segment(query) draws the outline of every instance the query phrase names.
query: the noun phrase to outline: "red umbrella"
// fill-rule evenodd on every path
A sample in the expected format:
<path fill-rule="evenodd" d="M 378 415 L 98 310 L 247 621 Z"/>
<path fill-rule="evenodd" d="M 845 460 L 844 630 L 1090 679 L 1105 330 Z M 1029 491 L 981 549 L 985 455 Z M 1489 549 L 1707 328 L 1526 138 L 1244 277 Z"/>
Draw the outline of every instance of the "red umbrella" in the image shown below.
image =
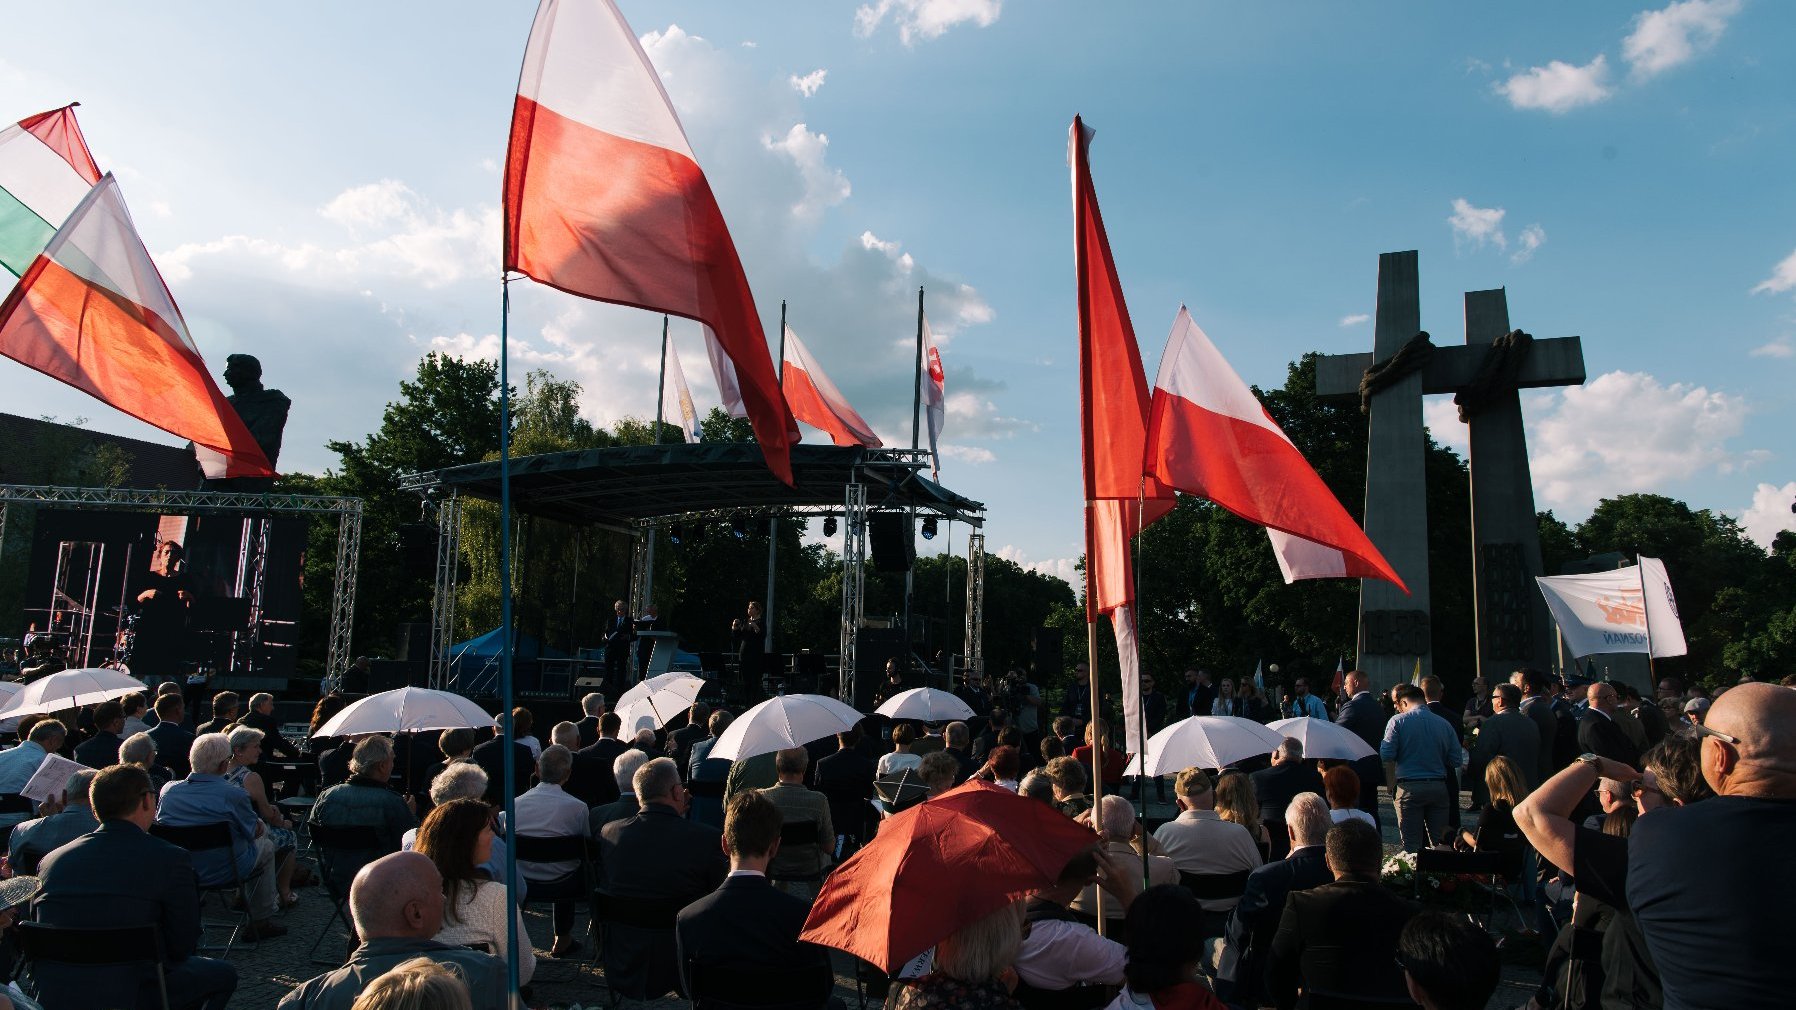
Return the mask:
<path fill-rule="evenodd" d="M 977 779 L 887 820 L 874 841 L 842 863 L 823 884 L 800 939 L 846 951 L 890 971 L 960 928 L 1036 890 L 1054 884 L 1071 859 L 1097 846 L 1096 834 L 1049 806 Z"/>

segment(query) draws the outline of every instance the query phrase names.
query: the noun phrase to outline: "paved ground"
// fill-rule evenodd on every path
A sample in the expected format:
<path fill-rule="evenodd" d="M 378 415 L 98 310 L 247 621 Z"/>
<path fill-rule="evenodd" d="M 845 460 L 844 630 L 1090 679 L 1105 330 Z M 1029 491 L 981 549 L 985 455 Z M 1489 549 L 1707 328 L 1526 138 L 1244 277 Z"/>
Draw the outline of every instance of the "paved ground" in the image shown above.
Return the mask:
<path fill-rule="evenodd" d="M 316 887 L 301 890 L 301 903 L 284 917 L 290 931 L 287 937 L 234 951 L 231 959 L 239 970 L 241 982 L 228 1010 L 272 1010 L 292 986 L 335 965 L 309 964 L 307 952 L 323 931 L 331 911 L 323 889 Z M 590 1008 L 608 1006 L 602 972 L 588 962 L 590 949 L 581 951 L 579 960 L 551 960 L 545 955 L 550 942 L 550 924 L 546 906 L 526 914 L 527 927 L 538 958 L 531 1010 L 570 1010 L 575 1007 Z M 1541 979 L 1537 969 L 1505 966 L 1504 981 L 1488 1006 L 1493 1010 L 1510 1010 L 1526 1003 Z M 850 958 L 837 955 L 837 994 L 851 1008 L 859 1009 Z M 318 949 L 319 956 L 342 958 L 346 936 L 340 926 L 334 926 Z M 1382 797 L 1385 838 L 1388 850 L 1396 850 L 1395 818 L 1388 795 Z M 665 1010 L 689 1006 L 684 1000 L 669 998 L 638 1005 Z M 1172 816 L 1171 806 L 1152 803 L 1150 815 Z"/>

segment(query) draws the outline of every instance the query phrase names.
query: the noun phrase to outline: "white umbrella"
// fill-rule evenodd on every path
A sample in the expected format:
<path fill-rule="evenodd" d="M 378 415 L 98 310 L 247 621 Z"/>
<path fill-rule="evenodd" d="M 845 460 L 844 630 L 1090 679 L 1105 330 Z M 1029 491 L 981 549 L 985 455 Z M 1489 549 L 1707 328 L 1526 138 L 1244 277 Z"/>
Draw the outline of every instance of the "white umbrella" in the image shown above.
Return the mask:
<path fill-rule="evenodd" d="M 1311 760 L 1324 759 L 1354 761 L 1375 755 L 1376 751 L 1351 730 L 1331 722 L 1310 717 L 1297 717 L 1278 720 L 1268 724 L 1267 728 L 1288 737 L 1297 739 L 1303 746 L 1303 757 Z"/>
<path fill-rule="evenodd" d="M 146 684 L 125 673 L 107 668 L 86 668 L 61 671 L 26 685 L 0 706 L 0 719 L 15 719 L 24 715 L 53 713 L 115 699 L 146 690 Z"/>
<path fill-rule="evenodd" d="M 919 687 L 898 693 L 877 708 L 875 713 L 895 719 L 915 720 L 930 723 L 935 723 L 973 718 L 974 714 L 970 706 L 950 692 L 924 687 Z"/>
<path fill-rule="evenodd" d="M 639 716 L 646 711 L 655 720 L 649 728 L 658 728 L 692 705 L 707 683 L 704 678 L 685 672 L 669 672 L 646 679 L 629 688 L 620 695 L 614 707 L 622 719 L 625 710 L 632 710 Z M 624 719 L 625 730 L 630 730 L 631 719 Z"/>
<path fill-rule="evenodd" d="M 718 739 L 709 756 L 736 761 L 779 750 L 801 746 L 854 728 L 864 717 L 855 709 L 833 698 L 812 694 L 794 694 L 775 697 L 755 706 L 733 721 Z"/>
<path fill-rule="evenodd" d="M 7 702 L 25 688 L 23 684 L 7 681 L 0 681 L 0 707 L 4 707 Z M 15 732 L 19 723 L 21 716 L 10 716 L 0 720 L 0 732 Z"/>
<path fill-rule="evenodd" d="M 1193 716 L 1168 726 L 1151 736 L 1146 746 L 1147 775 L 1151 777 L 1173 774 L 1189 767 L 1220 768 L 1251 757 L 1269 754 L 1283 742 L 1283 736 L 1252 720 L 1230 716 Z M 1140 775 L 1141 758 L 1131 761 L 1126 774 Z"/>
<path fill-rule="evenodd" d="M 494 728 L 497 724 L 495 718 L 467 698 L 448 692 L 416 687 L 406 687 L 374 694 L 351 703 L 316 731 L 312 737 L 338 737 L 378 733 L 408 733 L 459 728 Z"/>
<path fill-rule="evenodd" d="M 632 702 L 614 709 L 620 721 L 620 738 L 627 742 L 633 739 L 636 733 L 643 729 L 655 730 L 661 727 L 667 721 L 655 709 L 650 700 L 646 698 L 640 698 Z"/>

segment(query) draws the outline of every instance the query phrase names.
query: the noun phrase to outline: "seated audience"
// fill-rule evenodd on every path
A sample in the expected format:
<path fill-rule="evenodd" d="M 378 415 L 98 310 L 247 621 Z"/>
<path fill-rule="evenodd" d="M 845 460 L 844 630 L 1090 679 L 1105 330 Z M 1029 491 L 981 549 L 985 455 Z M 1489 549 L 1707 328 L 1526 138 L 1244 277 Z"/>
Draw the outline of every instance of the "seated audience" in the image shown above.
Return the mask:
<path fill-rule="evenodd" d="M 1088 794 L 1089 774 L 1086 767 L 1070 757 L 1060 757 L 1046 764 L 1046 774 L 1055 783 L 1056 806 L 1069 817 L 1075 817 L 1091 809 L 1092 801 Z"/>
<path fill-rule="evenodd" d="M 1218 971 L 1218 995 L 1231 1003 L 1256 1007 L 1265 993 L 1265 971 L 1269 950 L 1289 894 L 1323 885 L 1333 879 L 1325 857 L 1325 840 L 1339 810 L 1330 811 L 1318 795 L 1302 792 L 1289 803 L 1284 818 L 1291 848 L 1284 859 L 1268 863 L 1250 873 L 1242 897 L 1228 916 Z M 1332 770 L 1345 771 L 1357 788 L 1357 776 L 1349 766 Z"/>
<path fill-rule="evenodd" d="M 1083 742 L 1069 751 L 1069 756 L 1087 770 L 1092 767 L 1094 741 L 1104 739 L 1102 779 L 1103 792 L 1112 793 L 1120 791 L 1129 756 L 1122 749 L 1109 745 L 1108 724 L 1102 719 L 1095 719 L 1084 727 Z"/>
<path fill-rule="evenodd" d="M 506 965 L 492 955 L 438 942 L 434 938 L 443 926 L 445 899 L 442 878 L 429 858 L 418 852 L 395 852 L 363 866 L 353 881 L 349 904 L 356 934 L 363 941 L 344 966 L 313 978 L 291 991 L 279 1004 L 279 1010 L 354 1010 L 358 995 L 387 973 L 419 956 L 455 968 L 466 982 L 475 1008 L 502 1008 L 510 1005 Z"/>
<path fill-rule="evenodd" d="M 519 706 L 512 709 L 512 731 L 514 738 L 531 752 L 531 759 L 533 766 L 540 758 L 543 747 L 533 732 L 534 726 L 534 717 L 529 709 Z"/>
<path fill-rule="evenodd" d="M 240 787 L 250 798 L 277 852 L 277 881 L 282 907 L 290 907 L 298 901 L 293 889 L 296 861 L 294 857 L 297 842 L 292 823 L 270 799 L 267 786 L 260 774 L 254 770 L 262 758 L 263 731 L 244 724 L 232 729 L 227 736 L 232 747 L 232 760 L 226 779 Z"/>
<path fill-rule="evenodd" d="M 985 763 L 972 777 L 990 781 L 1001 787 L 1015 791 L 1021 771 L 1021 752 L 1015 745 L 1001 744 L 991 751 Z M 1089 800 L 1083 807 L 1089 809 Z"/>
<path fill-rule="evenodd" d="M 952 755 L 943 749 L 925 755 L 917 770 L 919 778 L 927 791 L 927 799 L 939 796 L 955 787 L 959 773 L 959 764 Z"/>
<path fill-rule="evenodd" d="M 1121 864 L 1131 867 L 1139 878 L 1143 862 L 1143 847 L 1151 841 L 1143 831 L 1130 802 L 1121 795 L 1104 795 L 1095 809 L 1098 828 L 1104 839 L 1105 850 Z M 1179 883 L 1179 872 L 1172 860 L 1163 855 L 1153 854 L 1146 856 L 1148 886 Z M 1094 883 L 1087 886 L 1070 902 L 1068 907 L 1088 917 L 1095 917 L 1097 913 L 1099 884 Z M 1112 900 L 1103 900 L 1103 910 L 1106 920 L 1122 920 L 1125 910 Z"/>
<path fill-rule="evenodd" d="M 1501 965 L 1497 946 L 1487 932 L 1463 916 L 1436 910 L 1428 910 L 1415 915 L 1404 927 L 1398 939 L 1396 960 L 1402 969 L 1410 998 L 1425 1010 L 1484 1010 L 1500 981 Z"/>
<path fill-rule="evenodd" d="M 185 702 L 179 693 L 158 695 L 154 708 L 157 721 L 147 732 L 156 744 L 156 753 L 161 762 L 177 777 L 184 777 L 191 771 L 187 758 L 195 735 L 184 728 Z"/>
<path fill-rule="evenodd" d="M 857 843 L 869 840 L 870 830 L 868 826 L 869 803 L 874 794 L 875 762 L 859 752 L 861 736 L 858 727 L 837 735 L 837 750 L 815 762 L 812 773 L 812 787 L 824 795 L 830 804 L 831 823 L 838 835 L 838 846 L 845 837 L 853 837 Z"/>
<path fill-rule="evenodd" d="M 240 712 L 240 695 L 231 691 L 223 691 L 214 695 L 212 705 L 213 718 L 197 727 L 195 736 L 211 733 L 224 733 L 237 722 Z"/>
<path fill-rule="evenodd" d="M 75 760 L 90 768 L 101 769 L 118 763 L 118 753 L 123 740 L 121 734 L 124 726 L 125 718 L 122 707 L 117 701 L 108 701 L 95 706 L 93 714 L 95 731 L 93 735 L 75 748 Z"/>
<path fill-rule="evenodd" d="M 275 700 L 272 694 L 262 692 L 253 694 L 249 700 L 249 712 L 242 717 L 240 725 L 262 731 L 262 751 L 280 760 L 293 760 L 300 757 L 300 749 L 281 735 L 279 720 L 275 713 Z"/>
<path fill-rule="evenodd" d="M 1337 765 L 1323 773 L 1324 790 L 1332 821 L 1336 823 L 1351 819 L 1360 820 L 1377 828 L 1376 820 L 1371 814 L 1360 808 L 1361 780 L 1355 768 L 1349 765 Z"/>
<path fill-rule="evenodd" d="M 338 863 L 331 870 L 338 880 L 353 879 L 362 865 L 376 858 L 400 850 L 404 834 L 417 825 L 413 801 L 389 788 L 394 759 L 391 741 L 386 736 L 374 735 L 355 743 L 349 765 L 352 774 L 347 781 L 324 790 L 315 802 L 310 815 L 311 823 L 334 827 L 370 827 L 376 830 L 378 848 L 370 851 L 335 853 Z"/>
<path fill-rule="evenodd" d="M 195 956 L 201 936 L 200 905 L 192 854 L 147 833 L 156 815 L 157 797 L 143 769 L 125 764 L 101 770 L 89 785 L 90 801 L 101 826 L 48 854 L 39 867 L 39 892 L 33 903 L 32 918 L 47 925 L 76 928 L 111 928 L 152 924 L 158 927 L 164 977 L 170 1005 L 181 1010 L 224 1010 L 237 984 L 237 970 L 227 961 Z M 102 993 L 134 1000 L 141 1006 L 161 1005 L 156 973 L 135 967 L 117 990 L 103 985 L 113 975 L 109 969 L 80 966 L 43 965 L 34 971 L 32 994 L 43 1000 L 46 992 L 79 993 L 94 1005 L 109 1005 Z"/>
<path fill-rule="evenodd" d="M 1294 797 L 1306 792 L 1325 795 L 1325 788 L 1321 775 L 1310 762 L 1305 762 L 1302 742 L 1288 736 L 1273 753 L 1271 766 L 1252 773 L 1250 779 L 1254 794 L 1259 803 L 1271 840 L 1271 858 L 1282 858 L 1287 835 L 1284 826 L 1266 812 L 1282 813 Z"/>
<path fill-rule="evenodd" d="M 1128 954 L 1124 970 L 1126 984 L 1109 1010 L 1172 1010 L 1224 1010 L 1224 1005 L 1213 992 L 1196 979 L 1204 948 L 1201 928 L 1202 910 L 1190 892 L 1176 885 L 1160 885 L 1147 888 L 1129 907 L 1126 924 Z"/>
<path fill-rule="evenodd" d="M 1326 837 L 1326 859 L 1335 881 L 1309 890 L 1289 894 L 1270 948 L 1266 976 L 1269 994 L 1280 1010 L 1297 1007 L 1299 993 L 1322 993 L 1360 1001 L 1401 1001 L 1407 998 L 1406 984 L 1391 958 L 1400 932 L 1415 910 L 1411 903 L 1389 891 L 1379 882 L 1384 850 L 1377 830 L 1352 819 L 1333 826 Z"/>
<path fill-rule="evenodd" d="M 193 867 L 201 886 L 228 886 L 241 879 L 249 886 L 251 922 L 250 934 L 260 939 L 284 935 L 287 929 L 274 921 L 280 900 L 275 871 L 276 847 L 246 792 L 224 777 L 231 764 L 231 744 L 222 732 L 198 735 L 189 753 L 192 771 L 185 779 L 173 781 L 162 789 L 154 822 L 176 827 L 229 824 L 233 841 L 232 851 L 213 850 L 194 853 Z"/>
<path fill-rule="evenodd" d="M 742 793 L 732 798 L 726 812 L 723 842 L 729 858 L 729 873 L 720 887 L 683 908 L 677 918 L 676 937 L 683 992 L 692 993 L 691 968 L 702 967 L 711 978 L 728 978 L 731 971 L 801 972 L 830 964 L 828 951 L 797 939 L 811 907 L 807 901 L 775 890 L 767 880 L 768 867 L 780 851 L 781 809 L 763 793 Z M 727 991 L 713 994 L 728 997 Z"/>
<path fill-rule="evenodd" d="M 611 802 L 592 808 L 588 816 L 589 836 L 595 839 L 606 824 L 634 816 L 640 812 L 641 805 L 634 791 L 634 778 L 636 771 L 650 759 L 646 753 L 632 749 L 624 752 L 615 759 L 611 772 L 615 780 L 617 798 Z"/>
<path fill-rule="evenodd" d="M 470 762 L 460 762 L 445 768 L 431 780 L 429 798 L 433 808 L 458 799 L 484 800 L 488 782 L 484 771 Z M 478 867 L 490 880 L 502 881 L 507 860 L 507 842 L 499 820 L 501 811 L 491 804 L 486 804 L 489 814 L 489 824 L 494 832 L 489 859 Z M 520 906 L 526 898 L 527 885 L 519 867 L 514 877 L 513 898 Z M 414 849 L 417 830 L 412 828 L 402 836 L 401 849 L 408 851 Z"/>
<path fill-rule="evenodd" d="M 356 998 L 351 1010 L 473 1010 L 468 984 L 459 972 L 426 957 L 418 957 L 402 963 L 378 978 Z"/>
<path fill-rule="evenodd" d="M 537 767 L 538 784 L 514 800 L 515 833 L 518 838 L 590 837 L 588 810 L 584 803 L 564 791 L 563 787 L 571 768 L 573 754 L 564 747 L 552 746 L 543 751 Z M 587 888 L 581 861 L 530 862 L 518 860 L 519 868 L 536 893 L 544 895 L 554 894 L 553 914 L 554 936 L 551 957 L 563 957 L 578 950 L 581 942 L 573 935 L 576 899 L 585 895 Z"/>
<path fill-rule="evenodd" d="M 576 724 L 580 735 L 580 748 L 590 747 L 599 737 L 599 721 L 606 709 L 607 700 L 604 694 L 594 692 L 582 696 L 581 705 L 583 716 Z"/>
<path fill-rule="evenodd" d="M 469 759 L 486 771 L 489 782 L 487 799 L 491 802 L 502 802 L 505 780 L 504 767 L 506 748 L 510 749 L 513 762 L 513 796 L 520 796 L 529 789 L 536 762 L 535 753 L 525 744 L 517 740 L 509 742 L 501 732 L 472 749 Z"/>
<path fill-rule="evenodd" d="M 1520 770 L 1507 758 L 1499 755 L 1491 758 L 1484 768 L 1484 783 L 1488 802 L 1481 810 L 1476 831 L 1461 831 L 1460 847 L 1480 852 L 1498 852 L 1505 857 L 1503 875 L 1512 884 L 1519 883 L 1526 843 L 1515 821 L 1514 809 L 1527 794 Z"/>
<path fill-rule="evenodd" d="M 921 763 L 921 756 L 912 752 L 911 747 L 916 738 L 916 728 L 909 723 L 901 723 L 893 727 L 891 738 L 894 750 L 880 757 L 876 766 L 877 777 L 882 779 L 896 777 L 903 771 L 916 768 Z"/>
<path fill-rule="evenodd" d="M 506 961 L 508 920 L 515 922 L 519 943 L 519 984 L 529 984 L 537 964 L 521 911 L 507 901 L 504 884 L 493 879 L 481 868 L 491 860 L 494 836 L 489 809 L 479 798 L 462 798 L 438 804 L 424 820 L 417 833 L 413 849 L 428 857 L 442 876 L 444 893 L 443 921 L 435 939 L 441 943 L 457 946 L 484 945 L 485 950 L 502 961 Z"/>
<path fill-rule="evenodd" d="M 978 764 L 972 759 L 970 727 L 964 721 L 954 721 L 947 724 L 943 729 L 944 751 L 954 757 L 957 764 L 956 785 L 964 783 L 976 768 Z"/>
<path fill-rule="evenodd" d="M 451 765 L 468 763 L 476 740 L 472 730 L 464 727 L 442 730 L 437 739 L 437 747 L 443 756 L 442 760 L 428 765 L 422 778 L 427 790 L 441 773 Z"/>
<path fill-rule="evenodd" d="M 1105 904 L 1126 912 L 1141 890 L 1139 863 L 1136 859 L 1125 860 L 1102 849 L 1092 849 L 1089 856 L 1068 867 L 1056 885 L 1036 891 L 1024 904 L 1029 927 L 1015 962 L 1020 991 L 1033 1002 L 1034 993 L 1055 993 L 1081 986 L 1112 986 L 1122 983 L 1126 952 L 1122 945 L 1101 935 L 1077 918 L 1068 906 L 1093 881 L 1106 890 Z"/>
<path fill-rule="evenodd" d="M 1216 812 L 1223 820 L 1244 826 L 1264 854 L 1270 847 L 1270 827 L 1262 821 L 1259 804 L 1248 775 L 1236 768 L 1223 771 L 1215 780 Z M 1274 816 L 1271 823 L 1283 824 Z"/>
<path fill-rule="evenodd" d="M 708 736 L 694 743 L 685 770 L 686 781 L 698 787 L 701 794 L 694 794 L 689 797 L 692 819 L 721 831 L 724 818 L 722 790 L 727 789 L 728 778 L 734 763 L 723 759 L 711 759 L 709 755 L 717 740 L 733 721 L 731 713 L 721 709 L 710 714 L 707 724 Z M 873 762 L 868 758 L 869 768 Z"/>
<path fill-rule="evenodd" d="M 1003 977 L 1010 971 L 1022 945 L 1025 922 L 1023 904 L 1018 901 L 963 926 L 936 944 L 933 971 L 922 979 L 899 987 L 890 1006 L 897 1010 L 937 1010 L 942 1007 L 957 1010 L 1015 1010 L 1020 1006 L 1007 989 Z"/>
<path fill-rule="evenodd" d="M 1038 770 L 1031 772 L 1022 779 L 1018 787 L 1018 793 L 1051 806 L 1055 805 L 1054 783 L 1045 772 Z"/>
<path fill-rule="evenodd" d="M 787 848 L 775 855 L 768 871 L 774 877 L 798 877 L 820 875 L 828 864 L 835 836 L 829 803 L 823 795 L 807 788 L 803 783 L 808 767 L 808 752 L 802 747 L 780 750 L 776 755 L 777 784 L 759 791 L 779 809 L 783 824 L 811 822 L 817 826 L 817 843 Z"/>
<path fill-rule="evenodd" d="M 130 694 L 118 699 L 125 718 L 124 725 L 119 734 L 123 739 L 141 732 L 147 732 L 154 724 L 154 717 L 148 712 L 149 700 L 142 692 Z"/>
<path fill-rule="evenodd" d="M 24 735 L 24 743 L 0 753 L 0 795 L 17 796 L 36 772 L 48 753 L 59 752 L 63 747 L 68 734 L 63 723 L 54 719 L 40 719 L 26 728 L 22 719 L 20 732 Z M 0 812 L 0 826 L 16 825 L 32 817 L 30 811 Z"/>
<path fill-rule="evenodd" d="M 99 825 L 90 805 L 90 785 L 99 772 L 92 769 L 82 769 L 71 774 L 64 787 L 61 810 L 20 824 L 12 832 L 9 843 L 10 864 L 14 871 L 31 875 L 44 857 L 77 838 L 96 829 Z"/>
<path fill-rule="evenodd" d="M 707 737 L 708 733 L 707 723 L 711 712 L 709 705 L 703 702 L 695 701 L 688 710 L 686 724 L 669 734 L 670 755 L 681 769 L 687 769 L 693 745 Z"/>
<path fill-rule="evenodd" d="M 1222 819 L 1215 811 L 1216 792 L 1210 776 L 1203 769 L 1189 768 L 1179 774 L 1175 782 L 1176 801 L 1180 811 L 1175 819 L 1162 825 L 1153 836 L 1166 856 L 1170 858 L 1181 872 L 1197 875 L 1224 875 L 1251 871 L 1263 864 L 1260 849 L 1246 827 Z M 1239 897 L 1200 899 L 1201 906 L 1214 917 L 1220 917 L 1234 907 Z"/>
<path fill-rule="evenodd" d="M 119 763 L 136 765 L 143 768 L 150 777 L 154 786 L 159 790 L 177 777 L 171 769 L 158 763 L 158 746 L 154 738 L 148 732 L 140 732 L 127 738 L 120 747 Z"/>

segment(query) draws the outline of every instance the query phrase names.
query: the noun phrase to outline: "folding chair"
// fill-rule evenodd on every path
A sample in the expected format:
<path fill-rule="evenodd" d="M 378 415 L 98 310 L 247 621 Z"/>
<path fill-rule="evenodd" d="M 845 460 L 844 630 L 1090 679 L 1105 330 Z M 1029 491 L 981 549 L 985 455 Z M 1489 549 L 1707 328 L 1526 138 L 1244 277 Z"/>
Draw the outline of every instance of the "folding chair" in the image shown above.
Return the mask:
<path fill-rule="evenodd" d="M 769 880 L 775 883 L 819 883 L 826 877 L 831 867 L 828 856 L 833 849 L 834 839 L 830 839 L 827 848 L 819 837 L 819 823 L 813 820 L 784 822 L 781 827 L 780 842 L 782 855 L 796 848 L 811 847 L 817 854 L 816 868 L 810 872 L 768 874 Z"/>
<path fill-rule="evenodd" d="M 345 959 L 321 959 L 316 956 L 316 950 L 330 933 L 333 925 L 340 921 L 353 936 L 347 903 L 354 874 L 371 859 L 385 854 L 377 830 L 371 826 L 335 826 L 313 823 L 308 828 L 311 845 L 317 854 L 321 881 L 333 904 L 333 911 L 307 954 L 314 964 L 340 966 Z"/>
<path fill-rule="evenodd" d="M 1245 885 L 1251 871 L 1246 870 L 1225 874 L 1195 874 L 1180 870 L 1180 882 L 1192 895 L 1200 900 L 1222 900 L 1241 897 L 1245 890 Z M 1204 939 L 1223 935 L 1226 913 L 1204 910 L 1201 920 Z"/>
<path fill-rule="evenodd" d="M 600 934 L 603 972 L 609 992 L 610 1002 L 614 1007 L 624 998 L 648 1000 L 660 997 L 678 984 L 678 955 L 674 929 L 678 914 L 685 903 L 677 900 L 618 896 L 595 891 L 592 896 L 593 920 Z"/>
<path fill-rule="evenodd" d="M 35 814 L 35 804 L 29 798 L 13 793 L 0 793 L 0 815 L 9 814 L 24 814 L 27 820 Z M 16 825 L 0 825 L 0 851 L 5 848 Z"/>
<path fill-rule="evenodd" d="M 77 971 L 78 979 L 57 980 L 52 972 L 47 980 L 36 966 L 61 965 L 82 969 L 135 966 L 150 966 L 155 971 L 162 1010 L 171 1010 L 163 961 L 163 947 L 157 925 L 110 928 L 70 928 L 23 921 L 14 926 L 21 960 L 20 969 L 31 966 L 38 999 L 47 1007 L 138 1005 L 140 982 L 134 974 L 109 987 L 104 973 Z"/>
<path fill-rule="evenodd" d="M 246 877 L 238 868 L 235 844 L 230 824 L 221 821 L 207 824 L 174 826 L 158 822 L 152 823 L 149 833 L 196 855 L 204 852 L 223 850 L 231 870 L 231 883 L 199 884 L 202 912 L 205 899 L 208 895 L 217 895 L 225 912 L 231 912 L 228 896 L 235 894 L 242 906 L 234 918 L 206 920 L 202 917 L 202 930 L 208 926 L 229 926 L 230 932 L 223 946 L 201 943 L 199 951 L 222 951 L 222 956 L 228 958 L 241 932 L 253 920 L 249 884 L 260 877 L 264 870 L 258 866 Z"/>
<path fill-rule="evenodd" d="M 708 967 L 688 959 L 685 974 L 690 990 L 687 995 L 695 1010 L 822 1010 L 828 1003 L 834 991 L 834 968 L 826 961 L 802 970 L 733 966 L 728 968 Z"/>

